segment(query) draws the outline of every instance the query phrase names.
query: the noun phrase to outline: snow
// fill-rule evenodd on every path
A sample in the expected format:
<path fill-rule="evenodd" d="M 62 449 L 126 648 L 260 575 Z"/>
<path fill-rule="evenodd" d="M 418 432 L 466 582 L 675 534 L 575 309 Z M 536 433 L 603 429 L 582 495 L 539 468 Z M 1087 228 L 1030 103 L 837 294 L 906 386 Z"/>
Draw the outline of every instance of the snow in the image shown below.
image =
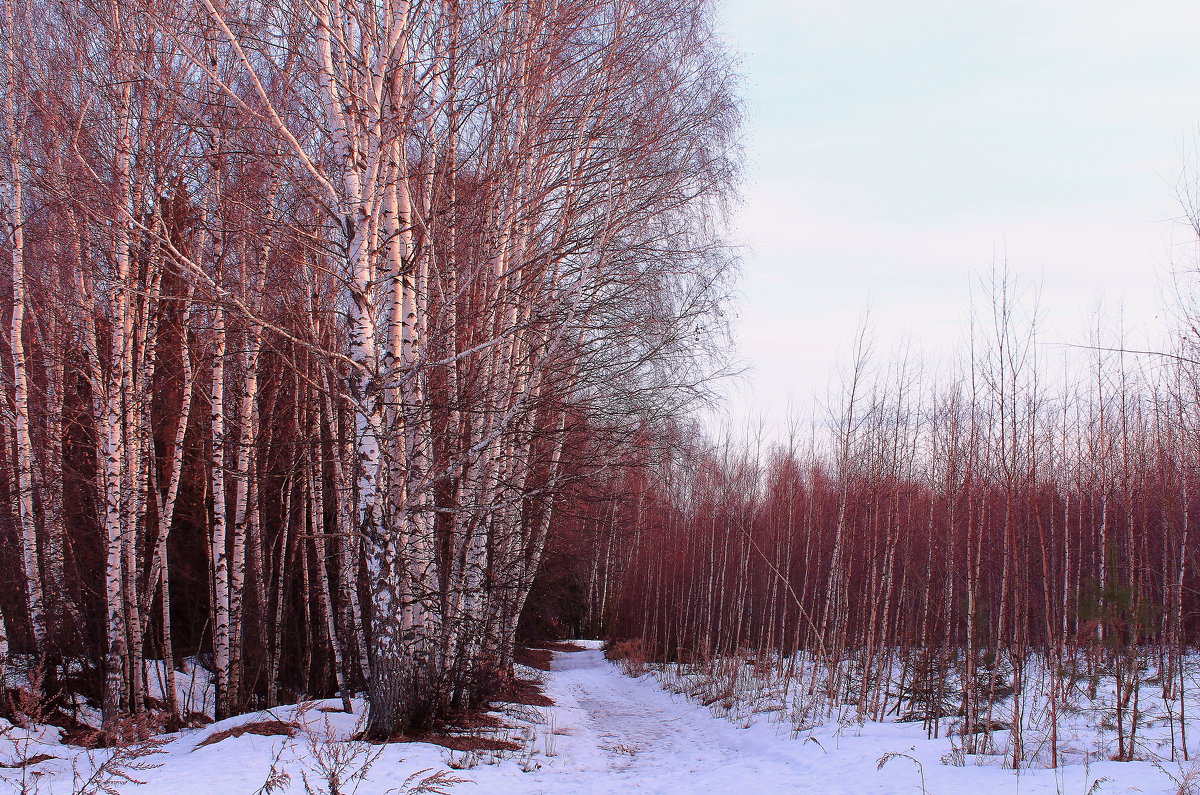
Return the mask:
<path fill-rule="evenodd" d="M 523 743 L 524 751 L 462 753 L 422 742 L 374 746 L 347 740 L 361 723 L 364 704 L 356 700 L 353 715 L 341 713 L 339 700 L 311 702 L 243 716 L 168 736 L 159 753 L 145 759 L 156 768 L 132 773 L 144 786 L 121 785 L 120 792 L 194 794 L 254 793 L 262 787 L 274 765 L 291 779 L 276 792 L 302 794 L 306 777 L 316 790 L 329 791 L 322 773 L 341 764 L 343 781 L 366 766 L 363 781 L 346 783 L 343 791 L 371 795 L 406 792 L 404 783 L 440 771 L 471 782 L 447 787 L 447 792 L 513 795 L 520 793 L 755 793 L 972 793 L 1168 793 L 1177 791 L 1167 771 L 1179 779 L 1188 770 L 1169 763 L 1093 761 L 1051 769 L 1005 770 L 993 761 L 955 766 L 942 762 L 951 747 L 947 739 L 928 740 L 919 723 L 831 721 L 796 734 L 779 715 L 765 713 L 729 720 L 714 716 L 711 710 L 663 688 L 653 674 L 632 678 L 604 658 L 597 642 L 584 642 L 585 651 L 557 653 L 543 684 L 557 706 L 544 708 L 509 707 L 495 713 L 510 727 L 502 733 Z M 106 751 L 87 752 L 57 743 L 58 732 L 9 729 L 0 742 L 0 765 L 42 753 L 58 757 L 29 767 L 43 794 L 72 792 L 72 766 L 85 773 L 105 759 Z M 304 727 L 293 737 L 244 734 L 202 746 L 201 742 L 233 727 L 268 720 L 292 722 Z M 22 769 L 2 768 L 0 776 L 15 786 Z"/>

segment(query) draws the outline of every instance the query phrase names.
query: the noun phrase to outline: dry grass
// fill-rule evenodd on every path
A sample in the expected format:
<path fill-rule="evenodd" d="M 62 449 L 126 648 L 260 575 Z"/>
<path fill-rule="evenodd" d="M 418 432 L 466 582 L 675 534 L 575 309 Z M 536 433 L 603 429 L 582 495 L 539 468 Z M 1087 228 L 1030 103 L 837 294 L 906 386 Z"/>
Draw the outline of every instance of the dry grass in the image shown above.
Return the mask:
<path fill-rule="evenodd" d="M 215 732 L 197 744 L 197 748 L 217 743 L 230 738 L 250 734 L 261 736 L 281 736 L 294 737 L 300 728 L 297 724 L 276 720 L 265 720 L 249 722 Z"/>
<path fill-rule="evenodd" d="M 390 741 L 399 743 L 422 742 L 440 746 L 456 752 L 502 752 L 520 750 L 520 744 L 508 739 L 514 728 L 499 717 L 480 709 L 460 712 L 448 723 L 435 730 L 412 736 L 398 735 Z"/>
<path fill-rule="evenodd" d="M 421 742 L 440 746 L 455 751 L 515 751 L 521 748 L 520 744 L 511 740 L 473 735 L 454 735 L 434 734 L 417 737 L 400 739 L 399 742 Z"/>
<path fill-rule="evenodd" d="M 105 747 L 105 732 L 81 724 L 73 728 L 67 729 L 62 736 L 62 744 L 89 749 Z"/>
<path fill-rule="evenodd" d="M 586 648 L 574 643 L 563 641 L 554 641 L 544 643 L 535 647 L 519 647 L 514 654 L 514 661 L 520 664 L 540 670 L 550 671 L 554 653 L 571 653 L 585 651 Z"/>
<path fill-rule="evenodd" d="M 449 725 L 444 728 L 455 730 L 472 731 L 479 730 L 494 729 L 507 730 L 513 728 L 498 717 L 483 710 L 471 710 L 459 713 Z"/>
<path fill-rule="evenodd" d="M 645 648 L 642 639 L 633 639 L 607 644 L 604 650 L 605 657 L 611 661 L 618 662 L 625 674 L 634 677 L 640 676 L 647 671 Z"/>
<path fill-rule="evenodd" d="M 545 707 L 554 706 L 554 701 L 545 694 L 541 683 L 533 680 L 517 678 L 511 681 L 500 691 L 496 695 L 492 700 L 496 702 L 515 704 L 538 707 Z"/>
<path fill-rule="evenodd" d="M 61 740 L 62 744 L 88 749 L 119 747 L 133 743 L 143 743 L 170 730 L 170 718 L 168 713 L 153 711 L 137 716 L 127 716 L 111 722 L 103 729 L 97 729 L 70 718 L 61 712 L 61 719 L 45 722 L 65 728 Z"/>
<path fill-rule="evenodd" d="M 46 761 L 59 758 L 49 754 L 37 754 L 12 763 L 4 763 L 0 762 L 0 768 L 24 768 Z"/>
<path fill-rule="evenodd" d="M 544 671 L 550 671 L 553 657 L 553 652 L 548 649 L 520 647 L 514 652 L 514 661 L 519 664 Z"/>

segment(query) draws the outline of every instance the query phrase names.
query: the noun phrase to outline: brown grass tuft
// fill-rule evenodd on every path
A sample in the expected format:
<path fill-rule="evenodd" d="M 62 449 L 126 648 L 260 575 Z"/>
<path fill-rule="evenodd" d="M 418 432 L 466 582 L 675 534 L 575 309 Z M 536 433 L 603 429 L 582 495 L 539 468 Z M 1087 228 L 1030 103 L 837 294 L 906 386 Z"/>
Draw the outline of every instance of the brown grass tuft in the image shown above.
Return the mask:
<path fill-rule="evenodd" d="M 632 639 L 606 644 L 604 651 L 605 657 L 611 661 L 618 662 L 625 674 L 634 677 L 644 674 L 647 669 L 646 664 L 647 660 L 644 642 L 640 639 Z"/>
<path fill-rule="evenodd" d="M 0 763 L 0 768 L 24 768 L 46 761 L 59 758 L 49 754 L 37 754 L 27 758 L 10 764 Z"/>
<path fill-rule="evenodd" d="M 553 658 L 553 652 L 548 649 L 520 647 L 514 652 L 514 662 L 540 670 L 547 671 L 551 671 L 551 662 Z"/>
<path fill-rule="evenodd" d="M 553 700 L 546 696 L 541 684 L 533 680 L 523 679 L 513 679 L 491 700 L 498 702 L 540 707 L 554 706 Z"/>
<path fill-rule="evenodd" d="M 455 751 L 511 751 L 520 750 L 521 745 L 515 741 L 471 735 L 442 735 L 432 734 L 409 738 L 397 738 L 397 742 L 420 742 L 433 744 Z"/>
<path fill-rule="evenodd" d="M 505 730 L 513 728 L 500 718 L 481 709 L 463 711 L 456 715 L 444 728 L 451 730 L 469 731 L 483 729 L 500 729 Z"/>
<path fill-rule="evenodd" d="M 99 748 L 105 746 L 105 733 L 99 730 L 82 725 L 64 731 L 62 738 L 62 744 L 89 749 Z"/>
<path fill-rule="evenodd" d="M 245 723 L 223 730 L 217 731 L 197 744 L 196 748 L 214 744 L 223 740 L 248 734 L 263 736 L 284 736 L 291 737 L 295 736 L 300 727 L 294 723 L 275 720 L 265 720 Z"/>

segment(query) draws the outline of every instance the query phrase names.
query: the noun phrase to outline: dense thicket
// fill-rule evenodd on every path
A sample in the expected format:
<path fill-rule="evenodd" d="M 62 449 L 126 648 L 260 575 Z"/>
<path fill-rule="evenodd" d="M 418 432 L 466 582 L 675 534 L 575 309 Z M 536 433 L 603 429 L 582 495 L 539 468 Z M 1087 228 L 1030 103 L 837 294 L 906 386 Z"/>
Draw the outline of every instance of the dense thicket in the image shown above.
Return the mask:
<path fill-rule="evenodd" d="M 0 662 L 13 650 L 44 658 L 51 673 L 83 670 L 74 686 L 99 698 L 107 721 L 153 706 L 144 661 L 200 654 L 216 676 L 218 716 L 321 692 L 367 690 L 372 737 L 415 730 L 485 697 L 510 673 L 516 629 L 556 516 L 627 455 L 641 425 L 669 416 L 701 392 L 721 339 L 720 308 L 729 261 L 717 232 L 733 173 L 731 72 L 710 30 L 708 2 L 641 0 L 100 0 L 77 3 L 4 0 L 3 188 L 5 272 L 0 287 L 5 312 L 0 530 L 3 541 Z M 180 719 L 169 664 L 160 708 Z"/>

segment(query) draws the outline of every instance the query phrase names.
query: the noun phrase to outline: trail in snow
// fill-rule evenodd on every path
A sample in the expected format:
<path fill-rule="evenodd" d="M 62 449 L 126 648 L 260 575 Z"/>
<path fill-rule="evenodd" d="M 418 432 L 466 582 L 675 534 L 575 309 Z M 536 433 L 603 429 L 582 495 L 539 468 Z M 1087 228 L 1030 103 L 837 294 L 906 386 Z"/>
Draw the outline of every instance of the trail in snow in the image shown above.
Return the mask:
<path fill-rule="evenodd" d="M 556 701 L 555 721 L 559 731 L 568 732 L 557 741 L 558 754 L 534 772 L 515 775 L 499 766 L 472 776 L 480 785 L 477 791 L 491 793 L 660 793 L 664 795 L 687 793 L 856 795 L 868 793 L 951 795 L 997 793 L 1086 793 L 1099 778 L 1109 778 L 1095 792 L 1173 792 L 1166 777 L 1146 763 L 1124 764 L 1106 762 L 1054 771 L 1023 771 L 1020 777 L 996 765 L 951 767 L 940 760 L 949 749 L 946 739 L 928 740 L 918 724 L 827 725 L 798 737 L 764 718 L 748 728 L 714 717 L 707 709 L 662 689 L 653 677 L 628 678 L 604 658 L 598 647 L 582 652 L 556 653 L 545 691 Z M 879 759 L 889 753 L 896 755 L 879 770 Z"/>
<path fill-rule="evenodd" d="M 519 709 L 501 715 L 513 727 L 508 736 L 523 735 L 528 752 L 481 756 L 476 765 L 449 773 L 470 781 L 450 788 L 451 795 L 503 795 L 651 793 L 669 795 L 685 793 L 859 795 L 867 793 L 950 795 L 1049 793 L 1084 795 L 1102 778 L 1096 793 L 1164 793 L 1176 791 L 1166 775 L 1148 763 L 1101 762 L 1059 770 L 1023 770 L 1019 778 L 990 759 L 988 765 L 949 766 L 941 762 L 950 747 L 946 739 L 928 740 L 918 724 L 876 723 L 821 726 L 798 737 L 763 714 L 748 728 L 713 716 L 708 709 L 662 689 L 654 677 L 629 678 L 604 658 L 597 642 L 586 642 L 586 651 L 556 653 L 544 687 L 556 706 L 538 709 L 537 722 L 521 721 Z M 363 703 L 356 700 L 355 715 L 341 713 L 338 700 L 327 700 L 299 715 L 294 706 L 239 717 L 177 735 L 150 761 L 159 766 L 134 774 L 145 786 L 121 786 L 120 792 L 153 795 L 249 795 L 262 787 L 273 759 L 292 780 L 278 793 L 304 793 L 303 775 L 322 792 L 313 737 L 351 737 L 362 718 Z M 464 756 L 427 743 L 407 743 L 379 748 L 379 755 L 355 795 L 403 794 L 405 780 L 416 771 L 445 771 L 452 760 L 461 765 Z M 20 757 L 46 752 L 52 757 L 32 770 L 44 795 L 71 792 L 71 764 L 90 769 L 83 753 L 51 741 L 23 747 Z M 201 746 L 215 732 L 266 718 L 304 722 L 306 729 L 293 739 L 248 734 Z M 0 780 L 14 786 L 23 771 L 0 767 Z M 7 765 L 10 752 L 0 747 L 0 765 Z M 881 770 L 878 762 L 886 753 L 894 755 Z"/>
<path fill-rule="evenodd" d="M 572 732 L 558 742 L 566 764 L 553 763 L 529 775 L 530 793 L 550 792 L 609 793 L 640 789 L 656 793 L 738 792 L 757 780 L 783 792 L 806 791 L 812 783 L 812 773 L 802 760 L 777 752 L 778 743 L 758 744 L 748 732 L 711 716 L 708 712 L 662 690 L 652 678 L 630 679 L 605 660 L 599 649 L 557 654 L 546 692 L 558 703 L 557 727 Z"/>

